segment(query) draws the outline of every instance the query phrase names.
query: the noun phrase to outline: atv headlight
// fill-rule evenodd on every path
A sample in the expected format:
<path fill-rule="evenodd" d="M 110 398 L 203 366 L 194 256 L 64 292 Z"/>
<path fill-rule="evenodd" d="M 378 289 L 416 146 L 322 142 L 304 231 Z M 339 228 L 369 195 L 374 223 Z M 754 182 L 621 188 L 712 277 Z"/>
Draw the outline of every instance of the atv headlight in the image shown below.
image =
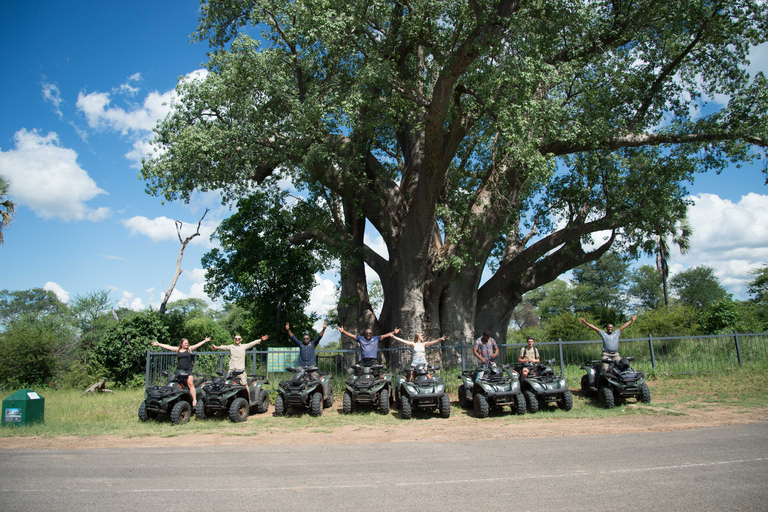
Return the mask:
<path fill-rule="evenodd" d="M 406 390 L 407 390 L 411 393 L 416 393 L 416 388 L 412 385 L 406 385 Z"/>
<path fill-rule="evenodd" d="M 442 393 L 444 391 L 445 387 L 445 385 L 443 384 L 439 384 L 436 388 L 436 392 L 438 393 Z"/>

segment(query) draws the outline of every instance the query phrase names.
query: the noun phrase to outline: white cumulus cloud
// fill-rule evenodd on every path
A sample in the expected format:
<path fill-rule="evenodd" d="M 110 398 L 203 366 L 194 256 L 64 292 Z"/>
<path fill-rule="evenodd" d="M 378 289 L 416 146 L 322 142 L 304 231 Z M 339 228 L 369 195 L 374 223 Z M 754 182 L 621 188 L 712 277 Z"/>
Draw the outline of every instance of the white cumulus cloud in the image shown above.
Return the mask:
<path fill-rule="evenodd" d="M 152 219 L 142 216 L 135 216 L 121 221 L 130 231 L 133 234 L 138 234 L 146 236 L 155 242 L 162 241 L 174 240 L 178 242 L 178 237 L 175 220 L 163 216 Z M 204 221 L 200 227 L 200 236 L 195 237 L 190 243 L 196 245 L 203 245 L 207 247 L 214 247 L 210 240 L 210 236 L 216 228 L 219 223 L 211 221 Z M 197 229 L 197 222 L 182 222 L 181 237 L 185 239 L 195 233 Z"/>
<path fill-rule="evenodd" d="M 69 299 L 69 292 L 65 291 L 61 286 L 54 282 L 46 282 L 43 287 L 44 290 L 53 292 L 61 302 L 66 303 Z"/>
<path fill-rule="evenodd" d="M 701 265 L 713 267 L 719 280 L 725 288 L 734 293 L 735 298 L 742 300 L 746 298 L 746 282 L 754 278 L 748 272 L 768 262 L 768 195 L 749 193 L 736 203 L 713 194 L 699 194 L 693 198 L 694 204 L 688 208 L 688 218 L 692 228 L 691 248 L 687 254 L 682 257 L 673 246 L 671 257 L 671 272 L 676 273 L 683 269 Z"/>
<path fill-rule="evenodd" d="M 15 148 L 5 151 L 0 150 L 0 173 L 6 176 L 10 183 L 9 196 L 34 210 L 37 215 L 46 218 L 56 217 L 64 221 L 79 220 L 101 221 L 111 214 L 110 208 L 93 209 L 87 206 L 86 202 L 101 194 L 106 194 L 77 162 L 78 155 L 74 150 L 61 147 L 57 133 L 51 132 L 42 137 L 36 130 L 30 131 L 21 128 L 14 136 Z"/>

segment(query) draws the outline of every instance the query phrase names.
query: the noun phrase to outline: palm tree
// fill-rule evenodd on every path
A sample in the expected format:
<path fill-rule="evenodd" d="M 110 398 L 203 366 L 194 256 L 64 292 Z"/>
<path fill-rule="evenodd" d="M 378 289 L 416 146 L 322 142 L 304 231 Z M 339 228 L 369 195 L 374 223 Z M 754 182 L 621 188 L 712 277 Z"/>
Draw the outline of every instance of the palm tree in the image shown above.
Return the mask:
<path fill-rule="evenodd" d="M 15 203 L 5 198 L 9 188 L 9 183 L 4 176 L 0 175 L 0 246 L 4 242 L 2 230 L 9 225 L 15 212 Z"/>
<path fill-rule="evenodd" d="M 690 248 L 690 239 L 692 235 L 692 229 L 686 217 L 671 226 L 661 227 L 655 232 L 656 244 L 655 250 L 656 260 L 656 266 L 662 277 L 663 291 L 665 307 L 668 303 L 668 292 L 667 288 L 668 272 L 668 260 L 670 256 L 670 246 L 667 241 L 671 238 L 673 244 L 678 246 L 681 254 L 686 254 Z"/>

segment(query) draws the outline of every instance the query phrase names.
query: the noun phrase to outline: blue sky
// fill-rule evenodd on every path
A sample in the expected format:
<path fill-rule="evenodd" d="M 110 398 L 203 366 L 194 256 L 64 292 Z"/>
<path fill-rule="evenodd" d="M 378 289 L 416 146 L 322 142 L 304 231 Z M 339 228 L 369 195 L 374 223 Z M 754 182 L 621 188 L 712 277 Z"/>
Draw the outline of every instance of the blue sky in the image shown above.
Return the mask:
<path fill-rule="evenodd" d="M 207 44 L 190 43 L 188 35 L 197 28 L 199 5 L 191 1 L 77 2 L 4 2 L 0 5 L 2 64 L 7 76 L 0 85 L 5 104 L 0 122 L 0 172 L 11 181 L 10 198 L 19 205 L 13 224 L 4 231 L 5 243 L 0 249 L 0 289 L 16 290 L 43 287 L 53 290 L 63 301 L 94 290 L 111 289 L 113 298 L 123 306 L 138 308 L 157 305 L 172 280 L 179 248 L 174 219 L 184 222 L 183 237 L 192 232 L 206 207 L 211 208 L 198 236 L 185 252 L 182 275 L 172 298 L 205 297 L 200 257 L 212 247 L 208 238 L 220 221 L 231 213 L 221 205 L 217 194 L 196 195 L 190 206 L 180 203 L 165 204 L 144 192 L 144 182 L 138 179 L 139 163 L 156 120 L 164 116 L 178 78 L 198 73 L 206 60 Z M 750 270 L 768 261 L 768 191 L 762 171 L 764 161 L 753 165 L 697 177 L 690 190 L 696 202 L 689 215 L 694 229 L 693 249 L 685 258 L 675 253 L 671 262 L 672 272 L 702 263 L 715 267 L 722 283 L 739 299 L 746 298 L 744 283 Z M 334 273 L 318 276 L 309 310 L 323 313 L 333 306 Z M 753 52 L 751 71 L 768 71 L 768 51 L 764 45 Z M 372 232 L 367 241 L 375 248 L 384 249 L 380 237 Z"/>

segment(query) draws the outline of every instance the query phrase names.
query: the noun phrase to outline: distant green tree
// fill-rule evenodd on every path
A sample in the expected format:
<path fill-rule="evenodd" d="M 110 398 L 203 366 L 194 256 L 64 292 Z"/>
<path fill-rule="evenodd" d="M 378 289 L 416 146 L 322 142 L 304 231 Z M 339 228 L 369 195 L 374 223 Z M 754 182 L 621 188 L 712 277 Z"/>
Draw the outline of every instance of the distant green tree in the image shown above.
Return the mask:
<path fill-rule="evenodd" d="M 676 293 L 680 302 L 684 305 L 691 306 L 703 310 L 718 301 L 724 299 L 728 296 L 727 292 L 721 284 L 716 276 L 713 268 L 708 266 L 699 266 L 686 269 L 673 276 L 670 282 L 671 287 Z"/>
<path fill-rule="evenodd" d="M 10 185 L 8 181 L 4 176 L 0 175 L 0 246 L 4 243 L 3 231 L 9 226 L 15 213 L 16 204 L 6 197 L 8 193 Z"/>
<path fill-rule="evenodd" d="M 0 327 L 5 326 L 24 315 L 28 315 L 38 318 L 49 315 L 57 315 L 66 313 L 68 307 L 62 303 L 52 291 L 39 288 L 32 288 L 34 289 L 14 291 L 4 290 L 0 291 Z"/>
<path fill-rule="evenodd" d="M 641 310 L 647 311 L 652 310 L 664 304 L 662 281 L 662 277 L 659 271 L 651 265 L 643 265 L 630 273 L 630 285 L 628 289 L 628 293 L 629 297 L 637 301 Z"/>
<path fill-rule="evenodd" d="M 98 342 L 94 344 L 91 362 L 94 368 L 99 368 L 103 376 L 107 376 L 116 383 L 123 385 L 128 384 L 135 376 L 144 374 L 146 363 L 146 353 L 152 341 L 158 341 L 167 344 L 176 345 L 180 342 L 180 338 L 170 340 L 168 327 L 164 323 L 163 315 L 156 311 L 145 310 L 126 317 L 109 327 Z"/>
<path fill-rule="evenodd" d="M 705 334 L 716 334 L 725 331 L 730 331 L 739 330 L 738 328 L 742 322 L 738 314 L 736 304 L 728 295 L 710 305 L 701 315 L 701 324 L 704 330 Z"/>
<path fill-rule="evenodd" d="M 0 339 L 0 383 L 10 387 L 49 385 L 60 372 L 65 361 L 62 357 L 62 347 L 65 352 L 73 344 L 74 334 L 73 329 L 53 316 L 38 317 L 32 314 L 25 314 L 15 319 L 7 328 Z"/>
<path fill-rule="evenodd" d="M 609 323 L 618 323 L 623 319 L 627 305 L 625 293 L 629 277 L 629 264 L 626 258 L 613 251 L 609 251 L 600 258 L 592 262 L 579 266 L 572 271 L 575 285 L 572 289 L 575 311 L 584 314 L 588 314 L 592 316 L 602 325 Z"/>
<path fill-rule="evenodd" d="M 249 328 L 279 339 L 284 332 L 284 324 L 288 318 L 294 323 L 312 322 L 303 312 L 315 283 L 315 274 L 325 268 L 327 261 L 316 240 L 308 239 L 300 241 L 297 235 L 312 227 L 315 220 L 311 206 L 299 201 L 287 205 L 287 193 L 268 188 L 237 201 L 237 212 L 220 224 L 213 237 L 221 243 L 221 249 L 214 249 L 203 256 L 202 263 L 206 271 L 206 292 L 212 297 L 220 297 L 236 303 L 248 311 L 250 317 Z"/>
<path fill-rule="evenodd" d="M 186 298 L 170 302 L 167 306 L 166 311 L 176 311 L 184 315 L 187 319 L 198 316 L 204 316 L 213 317 L 214 315 L 213 310 L 210 308 L 205 300 L 198 298 Z"/>
<path fill-rule="evenodd" d="M 234 303 L 226 302 L 222 305 L 223 313 L 217 321 L 218 324 L 228 331 L 231 336 L 233 336 L 238 333 L 242 334 L 242 333 L 248 312 L 243 308 Z"/>
<path fill-rule="evenodd" d="M 523 300 L 533 305 L 539 317 L 544 321 L 559 314 L 573 311 L 573 296 L 571 288 L 567 282 L 561 279 L 557 279 L 525 294 Z"/>
<path fill-rule="evenodd" d="M 753 280 L 748 282 L 748 292 L 752 297 L 752 301 L 759 303 L 768 303 L 768 265 L 766 265 L 753 269 L 749 274 L 756 276 Z"/>

